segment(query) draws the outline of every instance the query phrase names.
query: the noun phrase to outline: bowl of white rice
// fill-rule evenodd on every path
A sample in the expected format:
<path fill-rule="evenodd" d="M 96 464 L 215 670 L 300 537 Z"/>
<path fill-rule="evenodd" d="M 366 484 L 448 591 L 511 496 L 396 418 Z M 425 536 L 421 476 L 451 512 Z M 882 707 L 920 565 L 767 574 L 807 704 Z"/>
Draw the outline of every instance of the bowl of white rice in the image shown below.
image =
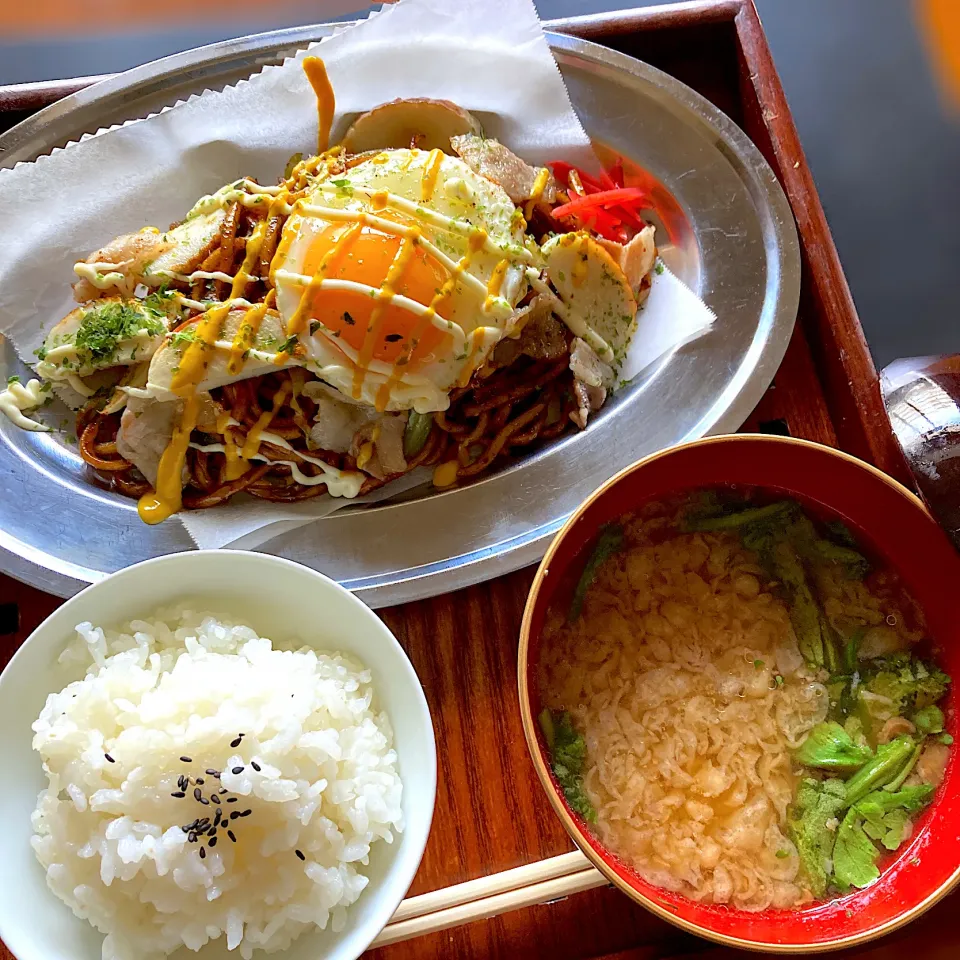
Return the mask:
<path fill-rule="evenodd" d="M 94 585 L 63 605 L 32 633 L 0 676 L 0 762 L 5 778 L 0 797 L 0 937 L 19 960 L 69 956 L 75 960 L 152 960 L 197 950 L 204 958 L 278 955 L 295 960 L 359 957 L 387 923 L 413 880 L 429 834 L 436 789 L 436 753 L 430 713 L 417 675 L 396 639 L 376 615 L 337 583 L 305 567 L 267 555 L 234 551 L 201 551 L 168 556 L 133 566 Z"/>

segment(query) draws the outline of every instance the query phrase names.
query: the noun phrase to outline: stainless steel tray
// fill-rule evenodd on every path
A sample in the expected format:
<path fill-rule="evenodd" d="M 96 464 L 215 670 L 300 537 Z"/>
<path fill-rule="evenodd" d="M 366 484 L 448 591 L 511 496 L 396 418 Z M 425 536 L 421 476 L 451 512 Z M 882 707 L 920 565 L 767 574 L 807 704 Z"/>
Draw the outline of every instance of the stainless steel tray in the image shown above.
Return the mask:
<path fill-rule="evenodd" d="M 375 607 L 444 593 L 536 562 L 567 515 L 599 484 L 639 457 L 673 443 L 738 428 L 772 380 L 789 342 L 796 316 L 800 281 L 799 249 L 791 210 L 770 168 L 745 134 L 712 104 L 672 77 L 646 64 L 587 41 L 550 32 L 549 39 L 575 107 L 592 137 L 652 172 L 676 198 L 686 220 L 678 238 L 660 251 L 667 263 L 718 315 L 715 331 L 667 357 L 614 398 L 584 433 L 569 437 L 470 486 L 442 493 L 422 489 L 375 507 L 352 507 L 269 542 L 259 549 L 298 561 L 335 577 Z M 180 524 L 142 525 L 133 502 L 92 486 L 76 451 L 58 435 L 24 433 L 7 422 L 0 423 L 0 570 L 64 598 L 109 573 L 146 558 L 193 547 Z M 0 165 L 30 160 L 98 128 L 147 115 L 201 90 L 223 88 L 331 33 L 331 25 L 315 25 L 243 38 L 193 50 L 128 71 L 59 101 L 0 136 Z M 0 338 L 0 376 L 23 370 L 10 345 Z"/>

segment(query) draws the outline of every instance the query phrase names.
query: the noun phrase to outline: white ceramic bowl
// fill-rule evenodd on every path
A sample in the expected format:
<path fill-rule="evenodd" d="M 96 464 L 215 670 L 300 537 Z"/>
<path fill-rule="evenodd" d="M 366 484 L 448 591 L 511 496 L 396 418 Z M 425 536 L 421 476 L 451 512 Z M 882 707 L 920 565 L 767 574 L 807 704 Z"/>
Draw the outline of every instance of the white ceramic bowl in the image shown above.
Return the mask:
<path fill-rule="evenodd" d="M 376 844 L 366 871 L 371 883 L 349 911 L 345 929 L 336 934 L 329 929 L 302 934 L 282 956 L 284 960 L 352 960 L 361 954 L 389 920 L 410 885 L 419 864 L 430 828 L 436 791 L 436 752 L 429 710 L 417 676 L 400 645 L 380 619 L 360 601 L 329 578 L 294 563 L 263 554 L 226 550 L 175 554 L 137 564 L 87 588 L 58 609 L 31 634 L 0 676 L 0 891 L 0 937 L 19 960 L 100 960 L 103 937 L 47 889 L 44 873 L 30 848 L 30 816 L 44 782 L 39 756 L 31 749 L 32 725 L 48 695 L 71 680 L 56 659 L 82 620 L 109 627 L 150 613 L 159 606 L 182 601 L 231 614 L 271 639 L 301 641 L 322 650 L 337 650 L 356 655 L 373 673 L 375 690 L 393 725 L 403 787 L 404 830 L 393 845 Z M 201 960 L 232 957 L 221 938 L 200 951 Z M 197 957 L 183 948 L 176 957 Z"/>

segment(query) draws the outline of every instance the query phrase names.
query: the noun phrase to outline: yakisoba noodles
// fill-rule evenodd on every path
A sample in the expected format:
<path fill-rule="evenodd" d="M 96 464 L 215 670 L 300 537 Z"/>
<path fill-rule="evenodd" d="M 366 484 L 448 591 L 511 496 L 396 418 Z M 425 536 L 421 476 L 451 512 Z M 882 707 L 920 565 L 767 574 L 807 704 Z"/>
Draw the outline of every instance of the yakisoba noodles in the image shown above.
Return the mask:
<path fill-rule="evenodd" d="M 480 474 L 502 458 L 586 424 L 605 401 L 634 331 L 637 308 L 649 289 L 656 253 L 652 228 L 638 215 L 646 200 L 639 188 L 625 187 L 619 168 L 595 180 L 565 163 L 534 169 L 494 140 L 483 139 L 477 119 L 448 101 L 395 101 L 359 117 L 339 144 L 326 145 L 333 102 L 321 61 L 308 57 L 304 65 L 318 93 L 320 141 L 317 156 L 292 160 L 281 182 L 271 187 L 243 178 L 198 201 L 182 221 L 163 233 L 154 227 L 119 237 L 76 265 L 78 307 L 54 327 L 38 355 L 38 381 L 10 386 L 4 404 L 23 427 L 43 428 L 23 415 L 53 382 L 83 398 L 76 425 L 81 455 L 98 477 L 139 502 L 141 518 L 156 523 L 178 510 L 216 506 L 241 491 L 270 501 L 297 501 L 323 494 L 355 498 L 419 466 L 433 466 L 435 485 L 444 487 Z"/>

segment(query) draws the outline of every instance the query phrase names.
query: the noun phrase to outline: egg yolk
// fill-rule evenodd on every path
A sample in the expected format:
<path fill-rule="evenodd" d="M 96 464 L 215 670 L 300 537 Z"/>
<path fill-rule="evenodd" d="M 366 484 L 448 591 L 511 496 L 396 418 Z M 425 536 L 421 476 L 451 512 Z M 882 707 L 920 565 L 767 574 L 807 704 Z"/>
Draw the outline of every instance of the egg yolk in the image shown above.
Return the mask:
<path fill-rule="evenodd" d="M 396 304 L 380 302 L 365 291 L 321 288 L 313 292 L 308 312 L 310 319 L 321 323 L 330 337 L 341 340 L 360 352 L 368 335 L 376 335 L 372 353 L 373 359 L 392 364 L 400 360 L 409 372 L 436 359 L 450 340 L 450 335 L 436 326 L 434 322 Z M 355 224 L 335 223 L 323 229 L 310 245 L 302 269 L 304 275 L 314 276 L 328 257 L 324 278 L 346 280 L 381 289 L 400 250 L 402 238 L 365 225 L 357 233 Z M 449 278 L 448 270 L 420 246 L 416 246 L 391 291 L 428 307 L 436 300 L 435 311 L 442 318 L 446 299 L 438 300 L 438 294 Z M 391 219 L 401 220 L 400 216 L 391 211 Z M 353 235 L 345 236 L 352 227 Z"/>

